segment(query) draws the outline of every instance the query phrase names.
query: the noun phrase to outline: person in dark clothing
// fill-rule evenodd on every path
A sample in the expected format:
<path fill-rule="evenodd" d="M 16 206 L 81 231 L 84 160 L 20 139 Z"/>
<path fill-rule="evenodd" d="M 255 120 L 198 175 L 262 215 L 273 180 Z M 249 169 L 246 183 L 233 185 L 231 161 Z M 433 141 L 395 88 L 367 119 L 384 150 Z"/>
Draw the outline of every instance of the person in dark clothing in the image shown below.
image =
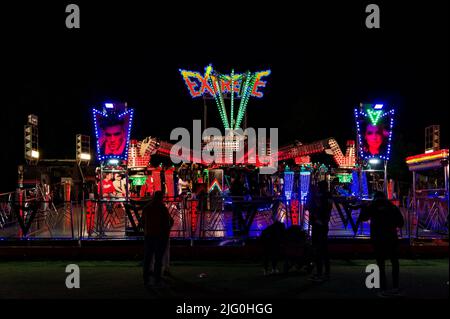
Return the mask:
<path fill-rule="evenodd" d="M 321 282 L 329 279 L 330 273 L 330 263 L 328 251 L 328 236 L 329 226 L 328 226 L 330 219 L 332 207 L 332 197 L 328 189 L 328 185 L 326 181 L 320 181 L 317 186 L 317 188 L 312 188 L 307 203 L 307 208 L 310 214 L 310 222 L 312 229 L 311 239 L 315 255 L 316 270 L 316 274 L 311 277 L 311 281 Z M 323 274 L 323 268 L 325 268 L 325 274 Z"/>
<path fill-rule="evenodd" d="M 230 191 L 232 198 L 233 196 L 232 210 L 233 208 L 232 223 L 233 235 L 238 236 L 242 235 L 244 228 L 244 222 L 242 214 L 243 204 L 243 197 L 245 194 L 245 188 L 244 184 L 239 175 L 237 175 L 234 179 L 231 184 Z"/>
<path fill-rule="evenodd" d="M 373 202 L 366 206 L 361 208 L 361 213 L 359 218 L 362 222 L 370 220 L 370 232 L 374 250 L 376 261 L 380 271 L 380 287 L 383 295 L 394 294 L 399 294 L 399 266 L 398 251 L 399 247 L 397 229 L 403 227 L 404 220 L 399 208 L 386 199 L 386 195 L 382 192 L 375 192 Z M 393 289 L 390 293 L 386 291 L 385 259 L 390 259 L 392 266 Z"/>
<path fill-rule="evenodd" d="M 283 250 L 284 260 L 284 273 L 287 274 L 292 267 L 296 267 L 298 269 L 304 268 L 307 272 L 309 274 L 313 271 L 314 256 L 311 245 L 307 240 L 307 233 L 303 230 L 301 226 L 297 225 L 292 225 L 286 229 L 284 240 Z"/>
<path fill-rule="evenodd" d="M 155 192 L 153 200 L 143 209 L 144 237 L 145 238 L 144 247 L 144 252 L 143 273 L 144 285 L 149 285 L 151 276 L 154 276 L 154 283 L 158 286 L 161 282 L 162 260 L 168 243 L 170 231 L 174 221 L 170 215 L 168 210 L 163 201 L 163 193 L 160 191 Z M 154 256 L 154 267 L 153 271 L 150 270 L 150 266 Z"/>
<path fill-rule="evenodd" d="M 263 248 L 264 258 L 264 273 L 265 275 L 277 273 L 278 271 L 277 267 L 278 261 L 282 258 L 283 244 L 285 236 L 285 225 L 279 221 L 275 221 L 274 223 L 262 231 L 261 238 Z M 271 264 L 271 269 L 269 269 L 269 264 Z"/>

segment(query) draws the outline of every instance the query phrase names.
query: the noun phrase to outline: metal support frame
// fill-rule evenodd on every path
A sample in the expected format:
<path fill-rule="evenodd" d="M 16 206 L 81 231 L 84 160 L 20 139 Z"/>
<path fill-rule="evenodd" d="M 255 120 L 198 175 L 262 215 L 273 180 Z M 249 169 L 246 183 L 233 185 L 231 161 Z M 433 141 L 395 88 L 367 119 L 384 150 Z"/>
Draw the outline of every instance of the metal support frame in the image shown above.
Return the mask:
<path fill-rule="evenodd" d="M 388 197 L 388 187 L 387 174 L 387 170 L 388 162 L 386 159 L 384 162 L 384 192 L 386 196 L 387 199 Z"/>
<path fill-rule="evenodd" d="M 415 220 L 416 228 L 415 236 L 417 239 L 418 235 L 418 216 L 417 207 L 416 188 L 417 177 L 415 171 L 413 171 L 413 204 L 412 206 L 413 214 L 412 218 Z M 412 227 L 412 223 L 413 224 L 410 220 L 410 227 Z M 412 233 L 412 229 L 410 229 L 410 234 Z"/>

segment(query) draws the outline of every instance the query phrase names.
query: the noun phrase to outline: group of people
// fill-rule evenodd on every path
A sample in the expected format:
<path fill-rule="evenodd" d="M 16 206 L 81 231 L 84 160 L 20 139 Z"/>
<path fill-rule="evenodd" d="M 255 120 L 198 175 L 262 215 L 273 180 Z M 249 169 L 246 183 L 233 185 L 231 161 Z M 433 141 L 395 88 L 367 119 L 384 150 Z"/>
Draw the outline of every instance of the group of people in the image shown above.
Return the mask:
<path fill-rule="evenodd" d="M 361 206 L 360 221 L 370 221 L 371 240 L 373 244 L 375 257 L 380 273 L 380 287 L 382 296 L 399 294 L 399 268 L 398 251 L 399 245 L 397 232 L 399 228 L 403 227 L 404 222 L 403 217 L 398 207 L 393 204 L 388 200 L 383 192 L 375 192 L 373 200 L 369 204 Z M 154 193 L 152 201 L 143 208 L 143 218 L 145 241 L 145 250 L 143 268 L 144 285 L 160 285 L 164 254 L 166 252 L 169 239 L 170 230 L 174 222 L 168 210 L 163 201 L 163 193 L 158 191 Z M 328 240 L 329 224 L 333 202 L 331 194 L 328 190 L 328 182 L 322 181 L 312 188 L 307 200 L 306 207 L 310 214 L 311 233 L 312 245 L 314 255 L 315 273 L 310 279 L 315 282 L 321 282 L 330 280 L 330 259 L 328 251 Z M 277 241 L 272 238 L 280 238 L 284 230 L 284 224 L 276 223 L 272 227 L 271 238 L 266 238 L 269 256 L 274 256 L 272 266 L 275 270 L 281 241 Z M 387 291 L 385 263 L 388 258 L 392 262 L 393 290 Z M 265 259 L 265 267 L 268 271 L 269 260 Z"/>
<path fill-rule="evenodd" d="M 370 221 L 370 232 L 375 258 L 379 268 L 381 296 L 395 295 L 399 295 L 399 252 L 398 229 L 404 226 L 404 222 L 403 215 L 397 206 L 396 206 L 387 199 L 385 193 L 378 191 L 374 194 L 373 201 L 367 204 L 356 207 L 361 209 L 359 217 L 360 221 Z M 310 220 L 312 227 L 312 243 L 315 250 L 316 258 L 316 273 L 312 278 L 313 281 L 324 281 L 330 279 L 330 260 L 328 252 L 328 226 L 330 218 L 332 206 L 332 202 L 331 195 L 328 191 L 326 181 L 318 182 L 318 189 L 311 191 L 311 197 L 308 202 L 308 208 L 310 212 Z M 392 283 L 393 289 L 389 291 L 387 290 L 385 262 L 388 258 L 391 262 L 392 266 Z"/>
<path fill-rule="evenodd" d="M 105 173 L 103 180 L 98 183 L 98 194 L 102 194 L 105 198 L 112 197 L 126 197 L 126 184 L 121 174 L 117 173 L 113 174 L 114 173 Z M 114 181 L 113 179 L 114 176 Z"/>
<path fill-rule="evenodd" d="M 376 192 L 373 199 L 370 203 L 356 207 L 361 209 L 359 220 L 364 221 L 370 221 L 370 230 L 375 258 L 379 268 L 381 296 L 394 296 L 399 294 L 399 252 L 398 229 L 404 226 L 403 217 L 398 207 L 391 203 L 383 192 Z M 327 181 L 322 181 L 312 188 L 306 202 L 306 208 L 309 212 L 313 258 L 315 266 L 315 272 L 309 280 L 316 282 L 322 282 L 330 280 L 330 259 L 328 249 L 328 239 L 329 225 L 333 203 L 331 194 L 328 190 L 328 185 Z M 276 222 L 263 235 L 263 242 L 266 254 L 264 262 L 265 273 L 271 273 L 276 272 L 276 263 L 279 258 L 282 243 L 281 236 L 284 230 L 284 224 Z M 392 290 L 387 290 L 385 262 L 388 258 L 392 263 Z M 270 258 L 272 262 L 272 270 L 268 269 Z M 266 238 L 268 234 L 270 234 L 270 238 Z"/>

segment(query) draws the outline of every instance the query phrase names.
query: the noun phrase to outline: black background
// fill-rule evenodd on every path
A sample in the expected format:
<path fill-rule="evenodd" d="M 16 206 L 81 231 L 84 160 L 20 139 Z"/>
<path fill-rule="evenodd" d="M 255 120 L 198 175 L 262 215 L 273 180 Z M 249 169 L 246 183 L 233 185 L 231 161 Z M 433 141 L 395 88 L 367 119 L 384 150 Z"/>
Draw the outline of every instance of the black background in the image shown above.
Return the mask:
<path fill-rule="evenodd" d="M 424 152 L 424 127 L 433 124 L 441 124 L 441 145 L 448 146 L 448 112 L 449 64 L 448 1 L 425 1 L 418 4 L 405 1 L 376 2 L 381 8 L 381 29 L 366 29 L 365 24 L 365 6 L 372 2 L 341 1 L 330 4 L 269 4 L 257 3 L 243 7 L 241 2 L 216 2 L 220 7 L 194 2 L 182 6 L 172 1 L 163 7 L 144 6 L 144 2 L 61 1 L 57 2 L 37 1 L 31 3 L 21 2 L 2 6 L 0 10 L 2 99 L 0 134 L 1 138 L 1 162 L 6 176 L 0 191 L 12 191 L 15 186 L 17 164 L 23 162 L 23 128 L 28 114 L 33 113 L 39 116 L 41 158 L 75 158 L 75 133 L 93 134 L 90 108 L 98 106 L 107 99 L 125 101 L 136 110 L 132 136 L 139 139 L 151 135 L 168 141 L 170 132 L 175 127 L 192 127 L 192 119 L 201 119 L 203 100 L 191 98 L 177 69 L 181 68 L 202 71 L 209 62 L 218 70 L 227 74 L 232 67 L 238 72 L 272 69 L 263 99 L 251 99 L 248 106 L 249 125 L 255 127 L 279 127 L 280 145 L 295 140 L 306 142 L 334 136 L 343 149 L 347 139 L 355 139 L 353 109 L 361 102 L 381 102 L 398 110 L 392 154 L 392 173 L 407 181 L 409 176 L 403 163 L 405 156 Z M 79 3 L 81 11 L 81 29 L 67 29 L 65 8 L 68 3 Z"/>

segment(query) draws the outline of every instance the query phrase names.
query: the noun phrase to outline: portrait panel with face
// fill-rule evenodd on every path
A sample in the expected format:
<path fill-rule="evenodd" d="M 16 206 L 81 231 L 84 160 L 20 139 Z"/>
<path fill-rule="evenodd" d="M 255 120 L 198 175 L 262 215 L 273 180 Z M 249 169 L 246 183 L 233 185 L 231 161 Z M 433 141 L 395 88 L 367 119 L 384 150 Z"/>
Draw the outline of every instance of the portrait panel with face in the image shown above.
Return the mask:
<path fill-rule="evenodd" d="M 358 152 L 362 158 L 366 159 L 371 158 L 378 158 L 386 160 L 389 159 L 393 124 L 393 111 L 385 112 L 382 110 L 376 110 L 368 108 L 364 111 L 359 112 L 356 117 L 358 133 L 359 148 Z"/>
<path fill-rule="evenodd" d="M 132 118 L 131 116 L 131 112 L 126 112 L 119 115 L 111 114 L 106 115 L 98 112 L 93 115 L 94 116 L 97 138 L 97 146 L 98 158 L 102 160 L 104 159 L 113 158 L 127 159 L 128 146 L 129 142 L 129 131 Z"/>
<path fill-rule="evenodd" d="M 389 133 L 388 131 L 382 123 L 375 125 L 371 123 L 365 123 L 363 131 L 363 137 L 362 135 L 363 143 L 363 152 L 370 156 L 379 156 L 386 153 L 388 141 Z"/>

